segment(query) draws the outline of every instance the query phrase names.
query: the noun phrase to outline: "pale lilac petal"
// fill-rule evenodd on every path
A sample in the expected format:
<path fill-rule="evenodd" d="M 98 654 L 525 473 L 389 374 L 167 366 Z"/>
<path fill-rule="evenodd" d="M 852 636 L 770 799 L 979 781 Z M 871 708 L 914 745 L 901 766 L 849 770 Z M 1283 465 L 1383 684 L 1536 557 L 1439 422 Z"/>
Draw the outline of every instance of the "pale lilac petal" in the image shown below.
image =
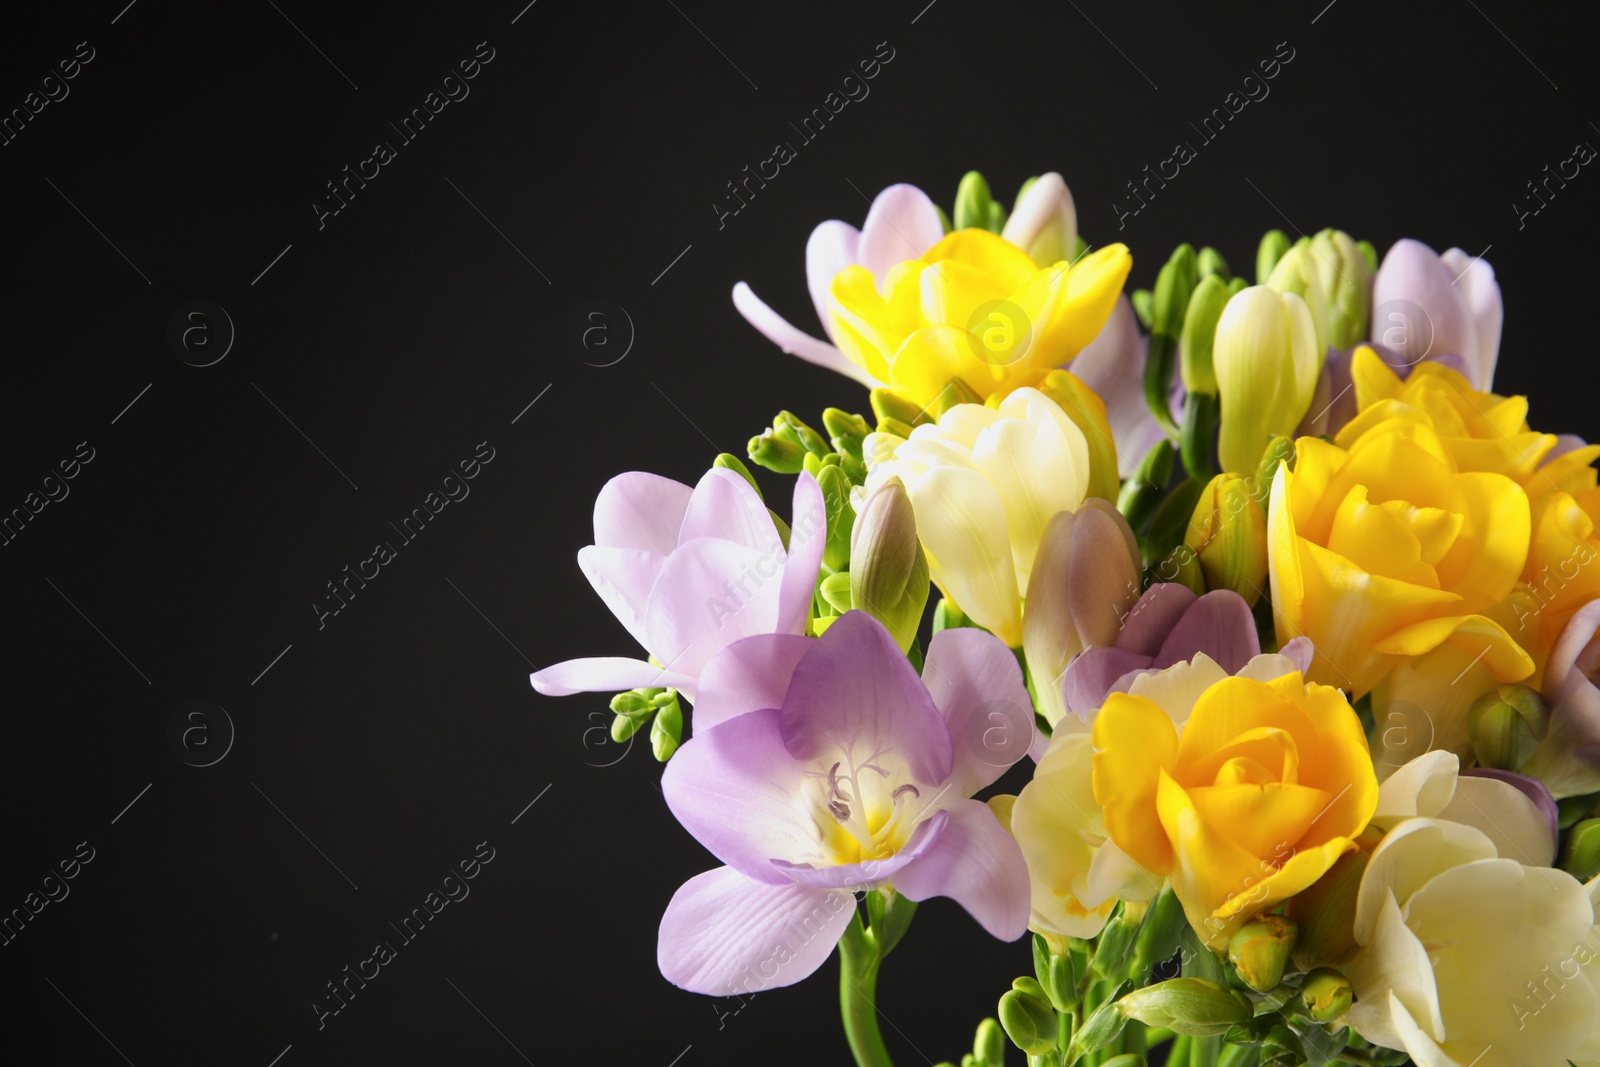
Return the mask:
<path fill-rule="evenodd" d="M 1073 660 L 1066 670 L 1063 680 L 1063 697 L 1067 710 L 1082 717 L 1101 707 L 1120 679 L 1131 672 L 1149 668 L 1153 657 L 1119 647 L 1101 646 L 1087 649 Z"/>
<path fill-rule="evenodd" d="M 678 539 L 680 543 L 702 537 L 720 538 L 766 553 L 776 553 L 781 559 L 782 543 L 771 517 L 761 497 L 743 476 L 727 468 L 713 467 L 702 476 L 693 491 L 684 515 Z"/>
<path fill-rule="evenodd" d="M 1463 356 L 1476 371 L 1477 353 L 1475 326 L 1464 291 L 1455 285 L 1453 276 L 1432 248 L 1414 239 L 1400 239 L 1388 250 L 1373 280 L 1373 314 L 1371 328 L 1373 345 L 1384 349 L 1390 362 L 1410 367 L 1426 358 L 1434 359 L 1446 353 Z"/>
<path fill-rule="evenodd" d="M 777 858 L 772 861 L 775 868 L 799 883 L 821 889 L 841 889 L 858 890 L 875 888 L 933 848 L 944 832 L 949 819 L 948 811 L 940 810 L 918 824 L 902 848 L 887 857 L 848 864 L 817 865 L 792 863 Z"/>
<path fill-rule="evenodd" d="M 1314 645 L 1309 637 L 1302 635 L 1291 639 L 1278 650 L 1278 654 L 1284 656 L 1294 664 L 1303 676 L 1309 672 L 1314 655 Z"/>
<path fill-rule="evenodd" d="M 1351 369 L 1354 349 L 1346 351 L 1330 348 L 1311 405 L 1294 436 L 1308 436 L 1335 435 L 1359 412 Z"/>
<path fill-rule="evenodd" d="M 827 522 L 824 501 L 820 488 L 811 474 L 802 471 L 797 478 L 792 498 L 789 546 L 784 561 L 774 631 L 799 635 L 806 629 L 827 537 Z"/>
<path fill-rule="evenodd" d="M 1077 233 L 1077 213 L 1070 191 L 1059 173 L 1050 172 L 1038 177 L 1018 201 L 1002 229 L 1001 236 L 1033 257 L 1040 267 L 1046 267 L 1071 256 Z M 1040 241 L 1051 226 L 1055 228 L 1048 241 Z"/>
<path fill-rule="evenodd" d="M 599 547 L 647 550 L 664 555 L 671 552 L 679 540 L 679 530 L 692 493 L 691 488 L 677 481 L 646 472 L 635 471 L 618 475 L 607 482 L 597 497 L 594 508 L 594 544 Z"/>
<path fill-rule="evenodd" d="M 691 992 L 723 997 L 748 994 L 793 984 L 812 974 L 825 962 L 857 911 L 851 894 L 814 889 L 791 882 L 774 886 L 750 881 L 734 869 L 723 867 L 695 876 L 678 889 L 661 919 L 657 961 L 664 978 Z"/>
<path fill-rule="evenodd" d="M 756 296 L 746 283 L 738 282 L 733 291 L 733 301 L 736 308 L 748 322 L 786 353 L 847 376 L 871 389 L 885 385 L 831 344 L 813 337 L 790 324 Z"/>
<path fill-rule="evenodd" d="M 645 661 L 618 657 L 593 657 L 574 659 L 555 664 L 530 674 L 530 682 L 537 691 L 546 696 L 564 696 L 582 692 L 620 692 L 636 688 L 676 688 L 692 696 L 695 685 L 694 677 L 664 670 Z"/>
<path fill-rule="evenodd" d="M 1580 448 L 1586 447 L 1588 442 L 1583 438 L 1574 434 L 1557 434 L 1557 445 L 1545 456 L 1542 466 L 1546 465 L 1561 456 Z"/>
<path fill-rule="evenodd" d="M 1501 294 L 1492 266 L 1480 257 L 1473 257 L 1460 248 L 1451 248 L 1441 255 L 1441 260 L 1456 280 L 1455 284 L 1464 291 L 1468 307 L 1473 319 L 1477 351 L 1475 364 L 1468 376 L 1476 389 L 1491 391 L 1496 366 L 1503 321 L 1503 310 Z"/>
<path fill-rule="evenodd" d="M 833 278 L 846 267 L 856 264 L 860 234 L 855 227 L 837 219 L 821 223 L 815 228 L 807 241 L 805 257 L 808 286 L 819 320 L 831 336 L 828 313 L 828 298 Z"/>
<path fill-rule="evenodd" d="M 1032 704 L 1015 654 L 993 635 L 975 628 L 963 627 L 943 630 L 931 638 L 921 678 L 945 720 L 954 746 L 953 770 L 948 784 L 954 793 L 965 797 L 992 783 L 1026 754 L 1036 729 Z"/>
<path fill-rule="evenodd" d="M 790 880 L 771 865 L 772 858 L 806 861 L 817 856 L 817 833 L 804 793 L 804 767 L 791 757 L 783 745 L 778 710 L 764 709 L 741 715 L 708 729 L 701 729 L 681 746 L 665 768 L 660 786 L 669 808 L 681 824 L 718 859 L 758 881 L 777 884 Z"/>
<path fill-rule="evenodd" d="M 992 935 L 1003 940 L 1016 940 L 1026 932 L 1030 907 L 1030 882 L 1027 866 L 1018 845 L 1000 825 L 992 811 L 982 801 L 966 800 L 949 805 L 950 820 L 939 840 L 925 854 L 899 872 L 892 881 L 897 891 L 918 902 L 936 896 L 948 897 L 962 906 Z"/>
<path fill-rule="evenodd" d="M 1551 839 L 1551 854 L 1553 855 L 1559 844 L 1559 811 L 1549 789 L 1538 779 L 1513 772 L 1494 768 L 1476 767 L 1459 772 L 1462 777 L 1478 777 L 1495 779 L 1510 785 L 1524 794 L 1547 820 Z"/>
<path fill-rule="evenodd" d="M 627 548 L 611 548 L 591 544 L 578 552 L 579 566 L 595 591 L 632 636 L 642 645 L 648 647 L 646 616 L 651 589 L 667 557 L 650 550 Z"/>
<path fill-rule="evenodd" d="M 1159 582 L 1151 586 L 1136 603 L 1125 621 L 1116 643 L 1117 647 L 1153 657 L 1160 653 L 1162 645 L 1173 628 L 1198 597 L 1187 587 L 1175 582 Z"/>
<path fill-rule="evenodd" d="M 699 677 L 692 721 L 694 731 L 701 732 L 727 720 L 750 711 L 781 707 L 794 668 L 811 646 L 813 639 L 791 634 L 760 634 L 734 642 L 709 660 Z"/>
<path fill-rule="evenodd" d="M 916 784 L 937 786 L 949 778 L 953 764 L 952 742 L 946 724 L 917 674 L 882 624 L 862 611 L 850 611 L 831 625 L 795 669 L 782 709 L 782 731 L 789 752 L 798 760 L 818 759 L 852 745 L 857 759 L 865 760 L 875 753 L 883 753 L 886 761 L 908 768 Z"/>
<path fill-rule="evenodd" d="M 882 281 L 889 268 L 901 262 L 919 258 L 944 237 L 943 226 L 933 202 L 920 189 L 908 184 L 896 184 L 886 188 L 874 199 L 861 232 L 858 250 L 860 263 Z"/>
<path fill-rule="evenodd" d="M 1161 670 L 1179 661 L 1189 661 L 1198 653 L 1204 653 L 1229 674 L 1235 674 L 1260 652 L 1259 638 L 1250 609 L 1242 597 L 1230 590 L 1213 590 L 1198 598 L 1187 610 L 1165 639 L 1151 667 Z"/>
<path fill-rule="evenodd" d="M 774 578 L 758 579 L 764 569 L 775 576 L 777 570 L 770 554 L 720 539 L 705 537 L 683 543 L 662 565 L 646 612 L 647 648 L 669 669 L 696 676 L 711 657 L 729 644 L 744 637 L 776 631 L 779 584 Z"/>
<path fill-rule="evenodd" d="M 1594 668 L 1596 652 L 1600 650 L 1600 598 L 1585 604 L 1573 614 L 1559 636 L 1548 657 L 1543 683 L 1544 695 L 1551 703 L 1556 700 L 1565 684 L 1568 675 L 1576 666 L 1579 671 L 1586 674 Z"/>
<path fill-rule="evenodd" d="M 1098 335 L 1068 364 L 1067 369 L 1099 396 L 1106 407 L 1107 419 L 1118 454 L 1119 475 L 1124 478 L 1131 477 L 1146 454 L 1165 435 L 1148 408 L 1142 391 L 1148 341 L 1139 331 L 1135 314 L 1127 295 L 1119 296 L 1110 316 Z"/>

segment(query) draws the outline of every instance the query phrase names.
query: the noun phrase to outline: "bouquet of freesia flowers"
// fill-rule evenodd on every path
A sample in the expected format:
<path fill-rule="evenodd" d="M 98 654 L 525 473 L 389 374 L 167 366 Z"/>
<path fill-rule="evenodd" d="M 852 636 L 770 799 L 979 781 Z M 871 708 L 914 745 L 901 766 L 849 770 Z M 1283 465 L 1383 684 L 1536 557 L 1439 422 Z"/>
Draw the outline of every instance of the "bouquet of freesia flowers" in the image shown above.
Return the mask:
<path fill-rule="evenodd" d="M 1527 399 L 1492 392 L 1501 325 L 1500 291 L 1488 263 L 1404 239 L 1383 255 L 1339 231 L 1262 239 L 1251 285 L 1210 248 L 1178 247 L 1150 290 L 1124 295 L 1129 249 L 1085 245 L 1066 184 L 1053 172 L 1025 184 L 1009 214 L 975 172 L 962 181 L 949 215 L 914 186 L 879 194 L 861 229 L 836 220 L 819 225 L 806 245 L 807 280 L 827 341 L 797 330 L 741 283 L 734 306 L 777 346 L 869 388 L 871 417 L 830 407 L 817 428 L 785 411 L 749 443 L 749 462 L 795 480 L 786 516 L 772 511 L 743 459 L 723 454 L 694 487 L 635 471 L 604 486 L 579 566 L 648 657 L 569 660 L 532 675 L 540 693 L 611 692 L 618 741 L 648 728 L 672 814 L 722 864 L 682 885 L 661 916 L 658 959 L 667 980 L 700 994 L 741 995 L 804 980 L 838 948 L 844 1030 L 859 1065 L 888 1064 L 873 1005 L 880 964 L 908 931 L 916 902 L 945 895 L 1000 941 L 1031 936 L 1032 962 L 981 1023 L 962 1065 L 1001 1067 L 1014 1043 L 1034 1066 L 1416 1064 L 1498 1067 L 1600 1063 L 1600 690 L 1600 502 L 1593 445 L 1529 428 Z M 981 795 L 1022 760 L 1032 777 L 1017 795 Z"/>

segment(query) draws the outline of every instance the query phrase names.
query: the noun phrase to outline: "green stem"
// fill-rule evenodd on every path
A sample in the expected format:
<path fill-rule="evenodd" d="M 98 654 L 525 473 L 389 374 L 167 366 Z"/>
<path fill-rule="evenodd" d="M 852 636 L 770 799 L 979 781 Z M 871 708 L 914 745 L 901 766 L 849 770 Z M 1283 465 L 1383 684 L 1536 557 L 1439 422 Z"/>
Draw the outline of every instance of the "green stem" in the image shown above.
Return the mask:
<path fill-rule="evenodd" d="M 873 933 L 865 929 L 857 912 L 839 943 L 841 1015 L 846 1037 L 858 1067 L 893 1067 L 879 1029 L 875 999 L 876 981 L 882 960 L 877 939 Z"/>

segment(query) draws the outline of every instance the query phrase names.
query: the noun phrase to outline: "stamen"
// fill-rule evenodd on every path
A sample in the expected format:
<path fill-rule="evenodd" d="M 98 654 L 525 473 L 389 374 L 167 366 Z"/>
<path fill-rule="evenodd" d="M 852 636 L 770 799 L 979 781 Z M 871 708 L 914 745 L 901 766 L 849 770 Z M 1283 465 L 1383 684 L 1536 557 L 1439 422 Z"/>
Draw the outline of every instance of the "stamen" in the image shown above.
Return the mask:
<path fill-rule="evenodd" d="M 896 788 L 891 795 L 891 802 L 897 804 L 902 796 L 909 793 L 911 797 L 915 799 L 920 797 L 920 792 L 916 786 L 910 783 L 906 783 Z"/>
<path fill-rule="evenodd" d="M 839 822 L 844 823 L 849 821 L 851 816 L 851 811 L 846 805 L 836 800 L 833 800 L 828 803 L 828 809 Z"/>

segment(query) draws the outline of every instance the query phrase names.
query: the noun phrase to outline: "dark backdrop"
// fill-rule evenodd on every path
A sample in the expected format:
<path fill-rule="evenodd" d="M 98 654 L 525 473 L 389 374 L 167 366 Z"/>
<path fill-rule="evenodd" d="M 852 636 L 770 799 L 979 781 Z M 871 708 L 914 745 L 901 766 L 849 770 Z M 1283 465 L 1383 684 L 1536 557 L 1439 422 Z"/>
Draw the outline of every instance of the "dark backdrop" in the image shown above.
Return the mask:
<path fill-rule="evenodd" d="M 1212 243 L 1244 269 L 1264 228 L 1309 232 L 1334 223 L 1383 247 L 1403 234 L 1488 255 L 1506 291 L 1501 391 L 1533 393 L 1537 426 L 1593 434 L 1596 195 L 1592 167 L 1521 219 L 1512 202 L 1581 143 L 1600 144 L 1592 29 L 1572 12 L 1493 0 L 1186 5 L 898 0 L 871 4 L 520 1 L 391 6 L 103 0 L 5 11 L 2 108 L 22 107 L 35 89 L 57 95 L 0 147 L 6 277 L 0 512 L 56 496 L 0 547 L 0 594 L 7 613 L 1 910 L 41 908 L 2 945 L 8 1045 L 70 1064 L 627 1063 L 840 1063 L 834 970 L 738 1005 L 678 992 L 655 971 L 657 918 L 678 883 L 713 863 L 665 811 L 647 745 L 597 746 L 606 697 L 539 698 L 525 680 L 531 664 L 634 649 L 576 569 L 594 494 L 613 473 L 642 467 L 692 482 L 719 450 L 736 451 L 777 409 L 865 408 L 858 386 L 780 354 L 736 316 L 728 291 L 741 278 L 797 323 L 815 329 L 802 271 L 805 236 L 823 218 L 863 219 L 867 198 L 891 181 L 915 181 L 948 205 L 963 171 L 981 167 L 1007 199 L 1027 175 L 1059 168 L 1070 182 L 1090 242 L 1128 241 L 1142 286 L 1178 240 Z M 977 1020 L 1028 962 L 1026 947 L 993 945 L 955 906 L 930 902 L 882 978 L 888 1038 L 905 1064 L 960 1058 Z M 719 223 L 713 203 L 747 163 L 753 166 L 883 41 L 894 55 L 869 86 L 740 213 Z M 321 1030 L 312 1003 L 482 843 L 493 861 Z M 1191 129 L 1283 42 L 1295 57 L 1212 144 Z M 411 544 L 391 529 L 481 445 L 493 458 Z M 1119 232 L 1116 197 L 1182 140 L 1198 155 Z M 464 59 L 493 57 L 411 144 L 392 128 Z M 319 219 L 314 203 L 382 140 L 397 154 L 338 214 Z M 313 607 L 382 540 L 399 552 L 336 616 Z M 568 336 L 575 313 L 605 300 L 614 346 L 585 353 Z M 211 304 L 186 348 L 168 342 L 168 319 L 191 299 Z M 75 879 L 44 882 L 64 860 Z"/>

